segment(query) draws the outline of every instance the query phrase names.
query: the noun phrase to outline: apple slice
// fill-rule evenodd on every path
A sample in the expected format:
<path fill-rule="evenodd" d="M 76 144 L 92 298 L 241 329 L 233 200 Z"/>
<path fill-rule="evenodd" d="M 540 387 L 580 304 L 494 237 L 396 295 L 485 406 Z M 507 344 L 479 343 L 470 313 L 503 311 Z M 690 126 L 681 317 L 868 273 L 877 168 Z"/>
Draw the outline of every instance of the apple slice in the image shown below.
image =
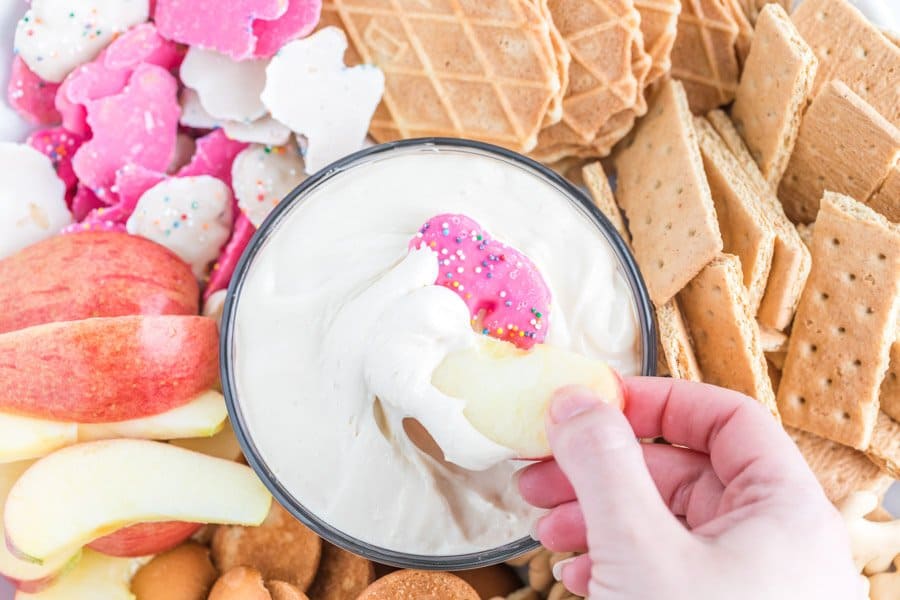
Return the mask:
<path fill-rule="evenodd" d="M 17 556 L 39 563 L 50 557 L 72 550 L 119 529 L 138 523 L 172 521 L 257 525 L 266 518 L 272 499 L 251 468 L 237 463 L 200 454 L 165 443 L 142 440 L 117 439 L 82 443 L 58 451 L 36 462 L 15 484 L 9 494 L 4 515 L 7 543 Z"/>
<path fill-rule="evenodd" d="M 59 448 L 75 443 L 78 438 L 78 426 L 74 423 L 50 421 L 23 416 L 0 413 L 0 463 L 6 463 L 42 457 Z"/>
<path fill-rule="evenodd" d="M 551 455 L 545 431 L 545 415 L 554 392 L 559 388 L 570 385 L 581 385 L 590 389 L 607 402 L 623 408 L 624 398 L 620 378 L 606 363 L 541 343 L 526 352 L 506 342 L 480 336 L 475 347 L 451 353 L 441 363 L 432 375 L 432 384 L 444 394 L 467 401 L 464 414 L 474 427 L 489 439 L 514 451 L 519 458 L 540 459 Z"/>
<path fill-rule="evenodd" d="M 150 561 L 150 557 L 138 558 L 117 558 L 108 556 L 86 549 L 77 565 L 44 590 L 34 593 L 28 593 L 20 590 L 16 593 L 15 600 L 134 600 L 135 596 L 130 592 L 130 581 L 139 568 Z"/>
<path fill-rule="evenodd" d="M 21 560 L 11 554 L 5 543 L 0 542 L 0 574 L 8 579 L 20 590 L 34 592 L 44 588 L 51 584 L 58 575 L 74 565 L 80 557 L 80 552 L 70 555 L 61 555 L 55 559 L 47 560 L 43 566 Z M 32 465 L 34 461 L 23 461 L 14 463 L 0 464 L 0 514 L 2 514 L 8 493 L 20 476 Z M 0 541 L 4 538 L 5 534 L 2 522 L 0 522 Z"/>
<path fill-rule="evenodd" d="M 242 450 L 231 426 L 227 420 L 225 424 L 220 432 L 211 437 L 202 437 L 182 439 L 176 439 L 171 442 L 174 445 L 207 455 L 229 460 L 238 461 L 243 457 Z"/>
<path fill-rule="evenodd" d="M 119 422 L 78 425 L 78 441 L 90 441 L 103 439 L 124 438 L 166 440 L 185 438 L 208 438 L 218 433 L 227 421 L 228 414 L 223 395 L 214 389 L 202 393 L 188 403 L 156 415 Z"/>
<path fill-rule="evenodd" d="M 218 334 L 215 320 L 198 316 L 124 316 L 45 324 L 0 335 L 0 411 L 55 420 L 83 423 L 115 422 L 155 415 L 185 404 L 202 392 L 215 387 L 218 380 Z"/>
<path fill-rule="evenodd" d="M 136 557 L 152 555 L 167 551 L 177 546 L 189 538 L 201 528 L 203 524 L 175 521 L 170 522 L 142 523 L 124 528 L 106 536 L 99 538 L 88 544 L 88 548 L 107 555 L 121 557 Z"/>
<path fill-rule="evenodd" d="M 142 314 L 198 314 L 199 289 L 190 267 L 168 249 L 145 238 L 116 232 L 84 232 L 79 234 L 55 236 L 30 246 L 0 261 L 0 281 L 8 283 L 0 287 L 0 333 L 52 322 L 78 320 L 85 318 Z"/>

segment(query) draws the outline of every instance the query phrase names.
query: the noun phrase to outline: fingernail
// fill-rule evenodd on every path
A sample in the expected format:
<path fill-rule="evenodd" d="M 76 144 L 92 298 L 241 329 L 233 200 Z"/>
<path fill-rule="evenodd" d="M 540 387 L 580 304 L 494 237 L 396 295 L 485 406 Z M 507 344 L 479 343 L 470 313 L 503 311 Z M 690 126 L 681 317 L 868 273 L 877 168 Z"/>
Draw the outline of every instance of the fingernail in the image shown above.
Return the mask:
<path fill-rule="evenodd" d="M 561 583 L 564 567 L 573 562 L 577 557 L 571 557 L 566 559 L 559 561 L 553 565 L 552 570 L 552 574 L 555 580 Z"/>
<path fill-rule="evenodd" d="M 541 521 L 542 521 L 543 517 L 533 522 L 530 532 L 530 537 L 536 541 L 541 541 L 538 533 L 539 526 Z"/>
<path fill-rule="evenodd" d="M 600 401 L 591 390 L 583 386 L 568 386 L 557 391 L 551 403 L 549 413 L 551 421 L 555 423 L 559 423 L 565 421 L 590 410 L 597 406 Z"/>

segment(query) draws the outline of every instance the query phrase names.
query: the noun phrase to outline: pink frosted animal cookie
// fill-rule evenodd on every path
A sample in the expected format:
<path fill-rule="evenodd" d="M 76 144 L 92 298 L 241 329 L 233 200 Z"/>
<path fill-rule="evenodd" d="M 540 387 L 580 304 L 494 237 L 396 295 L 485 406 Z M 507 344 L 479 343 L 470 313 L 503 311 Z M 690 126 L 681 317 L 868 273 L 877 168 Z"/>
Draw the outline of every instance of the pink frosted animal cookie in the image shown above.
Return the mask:
<path fill-rule="evenodd" d="M 322 0 L 288 0 L 288 6 L 286 12 L 276 20 L 259 20 L 254 22 L 253 31 L 257 38 L 255 57 L 270 58 L 286 43 L 294 39 L 305 37 L 311 33 L 319 22 L 322 6 Z"/>
<path fill-rule="evenodd" d="M 174 155 L 180 109 L 177 99 L 177 81 L 166 69 L 153 65 L 142 64 L 133 72 L 126 87 L 118 94 L 86 102 L 87 119 L 94 136 L 78 150 L 73 161 L 74 170 L 80 181 L 91 188 L 102 200 L 109 202 L 108 197 L 112 195 L 110 188 L 114 184 L 116 171 L 127 164 L 131 163 L 153 170 L 164 172 Z"/>
<path fill-rule="evenodd" d="M 27 143 L 50 159 L 58 176 L 66 186 L 67 196 L 71 201 L 78 181 L 72 166 L 72 157 L 84 142 L 84 138 L 61 127 L 39 130 L 28 137 Z"/>
<path fill-rule="evenodd" d="M 524 350 L 544 341 L 549 325 L 550 290 L 537 268 L 529 259 L 517 250 L 490 238 L 489 234 L 474 220 L 464 215 L 454 214 L 442 214 L 429 219 L 410 242 L 410 249 L 427 247 L 438 253 L 439 273 L 435 284 L 444 286 L 456 292 L 468 306 L 474 325 L 484 334 L 510 342 Z"/>
<path fill-rule="evenodd" d="M 239 259 L 249 243 L 256 230 L 245 214 L 239 214 L 235 221 L 231 238 L 223 249 L 219 257 L 215 263 L 209 275 L 209 280 L 203 295 L 205 300 L 216 292 L 227 288 L 229 284 Z"/>
<path fill-rule="evenodd" d="M 79 184 L 72 199 L 70 208 L 74 221 L 79 222 L 85 220 L 91 212 L 104 206 L 103 204 L 91 190 L 85 186 Z"/>
<path fill-rule="evenodd" d="M 7 96 L 10 106 L 29 122 L 36 125 L 52 125 L 61 122 L 61 116 L 54 105 L 54 101 L 59 85 L 45 81 L 27 67 L 21 56 L 16 56 L 13 61 L 7 91 Z"/>
<path fill-rule="evenodd" d="M 229 139 L 221 129 L 217 129 L 212 132 L 196 140 L 196 148 L 191 161 L 177 172 L 177 176 L 181 177 L 203 175 L 209 175 L 220 179 L 231 187 L 232 163 L 237 155 L 249 145 L 249 144 Z"/>
<path fill-rule="evenodd" d="M 260 20 L 273 21 L 286 14 L 289 5 L 283 0 L 230 0 L 226 3 L 219 0 L 157 0 L 154 14 L 156 25 L 161 35 L 174 41 L 226 54 L 237 61 L 252 57 L 256 49 L 257 37 L 254 26 Z"/>

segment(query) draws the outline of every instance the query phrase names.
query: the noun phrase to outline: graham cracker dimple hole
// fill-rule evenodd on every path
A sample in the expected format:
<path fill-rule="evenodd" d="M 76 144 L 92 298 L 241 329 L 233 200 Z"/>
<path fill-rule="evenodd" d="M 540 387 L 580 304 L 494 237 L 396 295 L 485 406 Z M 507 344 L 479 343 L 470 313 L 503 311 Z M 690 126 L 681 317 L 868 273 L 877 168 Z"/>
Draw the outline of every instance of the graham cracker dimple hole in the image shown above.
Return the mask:
<path fill-rule="evenodd" d="M 666 223 L 665 228 L 667 231 L 672 229 L 673 225 L 670 221 L 669 223 Z"/>
<path fill-rule="evenodd" d="M 654 184 L 654 189 L 658 189 L 657 190 L 661 188 L 662 184 L 661 180 L 657 179 Z"/>
<path fill-rule="evenodd" d="M 822 292 L 820 295 L 820 299 L 824 301 L 829 299 L 829 294 Z"/>
<path fill-rule="evenodd" d="M 827 387 L 832 385 L 833 381 L 831 378 L 826 378 L 824 381 L 824 385 Z"/>
<path fill-rule="evenodd" d="M 652 217 L 651 215 L 647 215 L 645 219 L 645 224 L 647 225 L 651 225 L 652 223 Z"/>
<path fill-rule="evenodd" d="M 879 253 L 878 256 L 878 260 L 882 261 L 886 260 L 886 255 L 883 253 Z"/>
<path fill-rule="evenodd" d="M 805 405 L 806 401 L 805 397 L 801 396 L 799 396 L 795 398 L 796 404 L 799 406 Z"/>
<path fill-rule="evenodd" d="M 688 231 L 689 238 L 690 237 L 695 237 L 697 234 L 697 230 L 692 228 Z"/>
<path fill-rule="evenodd" d="M 810 344 L 809 349 L 810 353 L 816 353 L 818 349 L 816 344 Z"/>
<path fill-rule="evenodd" d="M 860 359 L 856 359 L 852 362 L 855 367 L 859 367 L 862 366 L 862 363 Z"/>
<path fill-rule="evenodd" d="M 850 415 L 848 412 L 844 411 L 841 416 L 843 420 L 848 421 L 846 420 L 850 420 Z"/>
<path fill-rule="evenodd" d="M 848 273 L 847 276 L 848 280 L 851 282 L 855 281 L 857 277 L 856 276 L 854 273 Z"/>
<path fill-rule="evenodd" d="M 846 333 L 846 328 L 842 326 L 838 326 L 840 327 L 837 327 L 837 332 L 838 334 L 842 334 Z"/>
<path fill-rule="evenodd" d="M 664 261 L 659 259 L 657 264 L 659 269 L 663 269 L 665 265 Z"/>
<path fill-rule="evenodd" d="M 837 238 L 832 238 L 832 245 L 835 246 L 839 246 L 840 244 L 840 240 Z"/>

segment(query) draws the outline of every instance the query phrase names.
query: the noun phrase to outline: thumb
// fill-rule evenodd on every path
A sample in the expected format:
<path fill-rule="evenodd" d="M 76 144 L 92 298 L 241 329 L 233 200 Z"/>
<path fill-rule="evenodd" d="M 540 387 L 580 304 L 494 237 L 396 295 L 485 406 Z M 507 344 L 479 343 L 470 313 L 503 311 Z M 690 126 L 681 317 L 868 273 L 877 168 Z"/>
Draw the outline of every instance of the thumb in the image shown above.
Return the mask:
<path fill-rule="evenodd" d="M 582 510 L 592 552 L 604 547 L 619 553 L 624 549 L 620 544 L 652 545 L 659 542 L 661 535 L 683 533 L 683 529 L 665 505 L 647 468 L 640 446 L 630 425 L 622 412 L 583 387 L 566 387 L 557 392 L 549 409 L 546 428 L 555 460 L 572 485 Z"/>

